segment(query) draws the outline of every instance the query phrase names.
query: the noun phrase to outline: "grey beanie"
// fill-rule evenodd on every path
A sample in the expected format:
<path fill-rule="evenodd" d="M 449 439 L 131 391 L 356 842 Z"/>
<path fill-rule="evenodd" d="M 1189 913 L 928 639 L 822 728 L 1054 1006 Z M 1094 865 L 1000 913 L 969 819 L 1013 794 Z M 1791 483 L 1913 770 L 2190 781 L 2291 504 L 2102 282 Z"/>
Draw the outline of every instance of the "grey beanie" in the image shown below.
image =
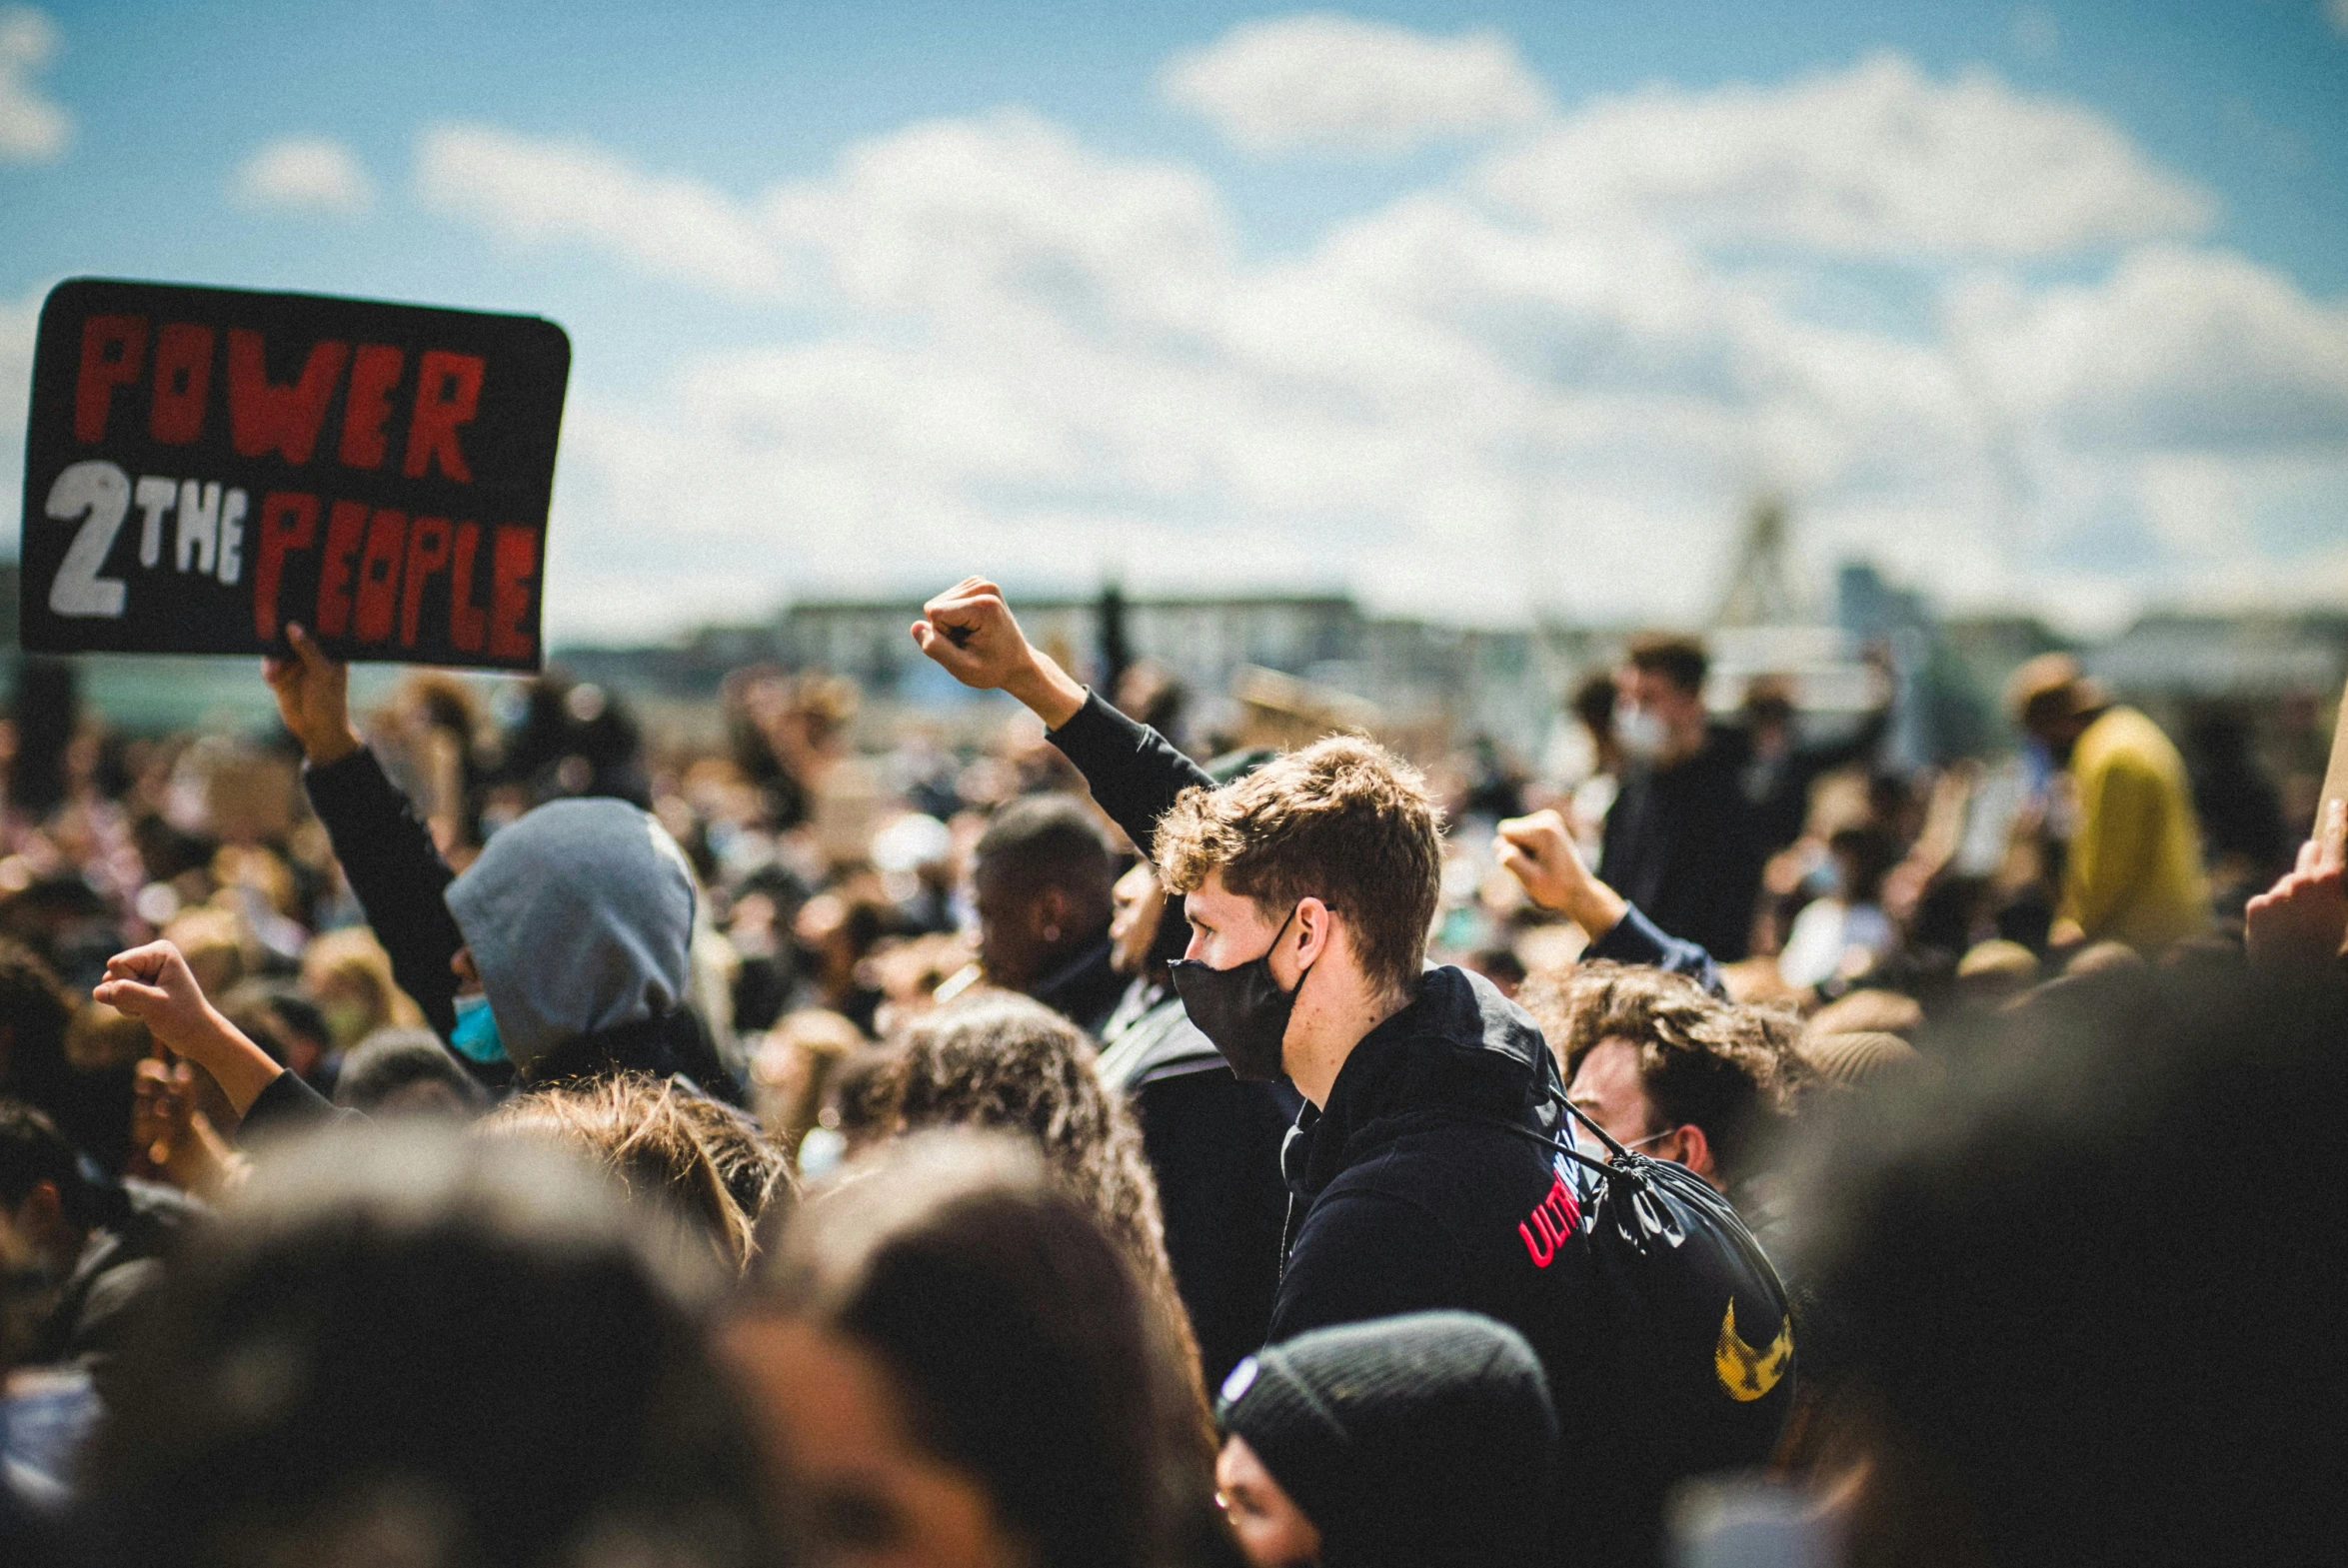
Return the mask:
<path fill-rule="evenodd" d="M 696 884 L 683 852 L 654 816 L 635 806 L 613 798 L 575 798 L 542 804 L 493 834 L 477 860 L 446 889 L 447 905 L 470 949 L 506 1052 L 519 1069 L 571 1038 L 662 1016 L 678 1006 L 686 992 Z"/>

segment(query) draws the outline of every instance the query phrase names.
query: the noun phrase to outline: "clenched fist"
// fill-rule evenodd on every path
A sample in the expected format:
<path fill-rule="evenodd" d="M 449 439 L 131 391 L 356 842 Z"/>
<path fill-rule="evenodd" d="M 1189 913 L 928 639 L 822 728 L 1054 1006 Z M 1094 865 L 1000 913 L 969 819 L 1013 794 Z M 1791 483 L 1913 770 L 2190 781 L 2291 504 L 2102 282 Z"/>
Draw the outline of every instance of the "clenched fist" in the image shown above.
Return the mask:
<path fill-rule="evenodd" d="M 1534 904 L 1564 914 L 1594 941 L 1620 921 L 1629 906 L 1621 896 L 1587 869 L 1561 815 L 1552 808 L 1498 822 L 1495 846 L 1500 864 L 1517 878 Z"/>
<path fill-rule="evenodd" d="M 303 748 L 309 763 L 322 768 L 361 749 L 362 742 L 350 721 L 348 705 L 348 666 L 329 659 L 302 626 L 290 625 L 285 629 L 296 656 L 290 660 L 273 657 L 264 660 L 264 675 L 277 700 L 283 722 Z"/>
<path fill-rule="evenodd" d="M 1005 691 L 1036 713 L 1051 730 L 1063 727 L 1084 707 L 1087 692 L 1050 658 L 1029 644 L 996 583 L 974 576 L 927 602 L 923 620 L 912 625 L 912 635 L 922 652 L 969 688 Z"/>

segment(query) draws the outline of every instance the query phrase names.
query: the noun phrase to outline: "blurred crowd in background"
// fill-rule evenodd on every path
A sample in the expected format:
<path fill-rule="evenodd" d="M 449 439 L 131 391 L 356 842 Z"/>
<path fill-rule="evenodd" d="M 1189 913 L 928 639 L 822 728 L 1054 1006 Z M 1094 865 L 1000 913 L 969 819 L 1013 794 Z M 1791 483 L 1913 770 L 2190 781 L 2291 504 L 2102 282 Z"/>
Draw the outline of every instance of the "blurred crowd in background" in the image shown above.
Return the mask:
<path fill-rule="evenodd" d="M 1479 737 L 1417 757 L 1452 826 L 1431 956 L 1480 970 L 1510 991 L 1528 970 L 1573 958 L 1588 934 L 1530 901 L 1494 857 L 1492 825 L 1552 805 L 1566 816 L 1589 864 L 1671 933 L 1706 946 L 1738 999 L 1823 1007 L 1902 1033 L 1959 1000 L 2166 945 L 2097 911 L 2065 913 L 2064 872 L 2080 814 L 2072 774 L 2020 721 L 2006 756 L 1900 771 L 1878 762 L 1889 705 L 1822 742 L 1776 679 L 1752 680 L 1740 711 L 1704 714 L 1701 642 L 1658 636 L 1566 695 L 1570 728 L 1545 769 Z M 973 854 L 994 812 L 1028 794 L 1084 794 L 1084 784 L 1032 717 L 1007 705 L 953 717 L 862 713 L 856 683 L 826 672 L 747 668 L 726 682 L 720 743 L 649 737 L 623 695 L 553 673 L 528 684 L 412 674 L 364 719 L 365 738 L 458 871 L 500 825 L 552 797 L 612 795 L 650 808 L 690 854 L 706 895 L 694 997 L 728 1066 L 793 1105 L 782 1121 L 803 1135 L 826 1110 L 831 1076 L 861 1042 L 882 1037 L 980 959 Z M 300 787 L 300 752 L 284 735 L 115 735 L 77 708 L 71 667 L 26 661 L 0 747 L 8 803 L 0 854 L 0 935 L 81 994 L 114 950 L 167 934 L 300 1071 L 328 1090 L 344 1055 L 374 1028 L 422 1022 L 396 990 Z M 2315 777 L 2269 777 L 2237 718 L 2215 708 L 2197 716 L 2179 761 L 2196 820 L 2212 940 L 2282 871 L 2310 830 Z M 75 1007 L 66 1058 L 91 1077 L 91 1118 L 75 1132 L 115 1157 L 126 1152 L 128 1066 L 147 1051 L 137 1028 L 87 1003 Z M 1261 756 L 1311 716 L 1192 734 L 1180 682 L 1147 659 L 1124 671 L 1119 705 L 1199 758 Z M 1030 962 L 1048 970 L 1108 948 L 1106 902 Z M 1112 852 L 1130 864 L 1137 851 L 1096 812 Z"/>
<path fill-rule="evenodd" d="M 1671 1128 L 1711 1121 L 1710 1139 L 1653 1151 L 1699 1168 L 1774 1246 L 1795 1127 L 1817 1106 L 1938 1072 L 1933 1033 L 2098 972 L 2241 968 L 2243 905 L 2293 867 L 2312 790 L 2262 774 L 2239 732 L 2214 715 L 2179 750 L 2057 656 L 2023 667 L 2007 696 L 2014 741 L 2007 756 L 1901 772 L 1879 762 L 1895 685 L 1883 663 L 1878 711 L 1825 735 L 1766 677 L 1729 713 L 1706 711 L 1703 643 L 1657 634 L 1560 696 L 1577 740 L 1545 768 L 1472 736 L 1417 757 L 1449 827 L 1428 960 L 1477 970 L 1540 1019 L 1576 1093 L 1605 1119 L 1605 1084 L 1575 1076 L 1593 1046 L 1685 1007 L 1736 1015 L 1704 1050 L 1739 1067 L 1729 1093 L 1653 1079 L 1620 1130 L 1658 1119 L 1651 1101 L 1685 1092 Z M 1179 903 L 1163 916 L 1145 857 L 1098 808 L 1037 718 L 1006 703 L 937 717 L 864 711 L 856 683 L 830 673 L 754 667 L 727 679 L 715 741 L 649 735 L 626 696 L 552 672 L 524 685 L 411 673 L 359 718 L 366 742 L 458 872 L 526 811 L 560 797 L 618 797 L 651 811 L 685 851 L 699 885 L 687 999 L 723 1071 L 711 1097 L 747 1107 L 749 1128 L 668 1130 L 711 1160 L 732 1192 L 708 1210 L 733 1264 L 758 1252 L 761 1208 L 926 1122 L 1035 1123 L 1050 1161 L 1081 1088 L 1041 1105 L 1032 1084 L 992 1083 L 924 1018 L 968 993 L 1024 991 L 1084 1032 L 1028 1046 L 1021 1071 L 1090 1055 L 1166 999 L 1163 959 L 1181 950 Z M 167 938 L 227 1019 L 318 1093 L 347 1108 L 479 1116 L 500 1087 L 460 1068 L 400 986 L 303 791 L 301 747 L 280 734 L 114 735 L 79 709 L 72 666 L 26 660 L 0 740 L 0 1092 L 49 1116 L 108 1200 L 72 1270 L 83 1297 L 15 1335 L 7 1461 L 26 1484 L 63 1485 L 103 1390 L 108 1291 L 167 1252 L 175 1229 L 244 1181 L 237 1110 L 210 1080 L 157 1049 L 142 1022 L 90 998 L 113 953 Z M 1553 808 L 1585 868 L 1677 943 L 1712 996 L 1573 989 L 1576 958 L 1609 930 L 1533 899 L 1494 835 L 1500 824 Z M 1118 1146 L 1127 1125 L 1066 1154 L 1153 1300 L 1196 1283 L 1164 1147 Z M 1194 731 L 1180 682 L 1145 659 L 1116 678 L 1117 705 L 1231 779 L 1273 755 L 1280 734 Z M 1256 1341 L 1190 1303 L 1190 1387 L 1211 1389 Z M 577 1128 L 615 1119 L 627 1144 L 672 1113 L 620 1101 L 541 1112 Z M 1811 1430 L 1802 1463 L 1825 1464 L 1834 1439 Z M 1261 1139 L 1273 1161 L 1289 1097 Z M 1644 1023 L 1590 1023 L 1607 1006 Z"/>

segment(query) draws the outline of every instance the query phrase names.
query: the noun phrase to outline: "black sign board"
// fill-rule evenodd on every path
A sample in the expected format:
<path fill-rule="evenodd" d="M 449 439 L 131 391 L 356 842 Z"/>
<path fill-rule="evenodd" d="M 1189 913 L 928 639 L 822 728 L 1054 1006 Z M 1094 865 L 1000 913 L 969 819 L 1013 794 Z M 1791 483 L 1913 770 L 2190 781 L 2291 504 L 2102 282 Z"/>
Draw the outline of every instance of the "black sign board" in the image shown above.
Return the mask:
<path fill-rule="evenodd" d="M 284 652 L 284 626 L 304 625 L 333 657 L 517 670 L 539 669 L 545 535 L 570 352 L 564 331 L 547 320 L 323 297 L 82 279 L 58 285 L 40 316 L 27 440 L 21 562 L 21 640 L 27 651 L 210 654 Z"/>

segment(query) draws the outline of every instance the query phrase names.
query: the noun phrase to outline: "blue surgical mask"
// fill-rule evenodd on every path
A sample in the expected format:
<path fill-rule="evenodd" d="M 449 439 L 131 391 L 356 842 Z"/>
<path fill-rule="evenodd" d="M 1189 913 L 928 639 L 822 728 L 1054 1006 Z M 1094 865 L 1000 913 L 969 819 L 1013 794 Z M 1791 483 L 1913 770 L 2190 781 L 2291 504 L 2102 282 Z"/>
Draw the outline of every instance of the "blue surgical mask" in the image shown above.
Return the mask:
<path fill-rule="evenodd" d="M 449 1041 L 456 1050 L 471 1060 L 486 1064 L 506 1060 L 507 1054 L 499 1034 L 495 1018 L 485 995 L 471 994 L 454 997 L 456 1020 Z"/>

